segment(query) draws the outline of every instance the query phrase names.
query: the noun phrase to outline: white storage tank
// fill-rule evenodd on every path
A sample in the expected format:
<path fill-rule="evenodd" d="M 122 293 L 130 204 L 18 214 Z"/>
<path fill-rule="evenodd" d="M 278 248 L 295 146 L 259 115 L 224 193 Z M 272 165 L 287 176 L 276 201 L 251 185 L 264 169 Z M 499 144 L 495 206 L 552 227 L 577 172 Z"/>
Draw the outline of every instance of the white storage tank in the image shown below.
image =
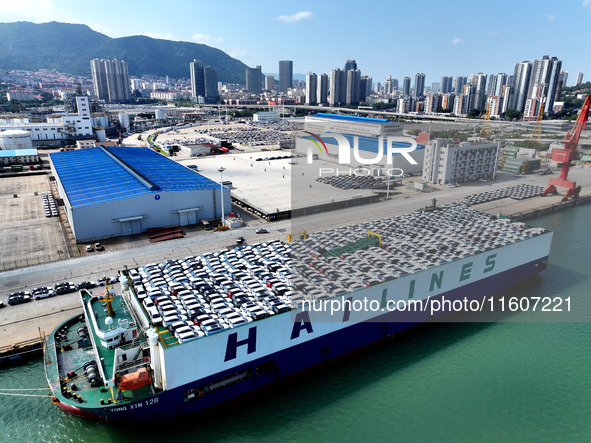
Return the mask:
<path fill-rule="evenodd" d="M 119 122 L 121 126 L 127 130 L 129 130 L 130 126 L 130 119 L 129 114 L 119 114 Z"/>
<path fill-rule="evenodd" d="M 164 117 L 164 110 L 158 109 L 156 109 L 155 112 L 155 119 L 158 120 L 162 120 Z"/>
<path fill-rule="evenodd" d="M 20 130 L 8 130 L 0 132 L 0 149 L 5 150 L 13 150 L 28 149 L 32 149 L 32 142 L 31 135 L 28 131 Z"/>

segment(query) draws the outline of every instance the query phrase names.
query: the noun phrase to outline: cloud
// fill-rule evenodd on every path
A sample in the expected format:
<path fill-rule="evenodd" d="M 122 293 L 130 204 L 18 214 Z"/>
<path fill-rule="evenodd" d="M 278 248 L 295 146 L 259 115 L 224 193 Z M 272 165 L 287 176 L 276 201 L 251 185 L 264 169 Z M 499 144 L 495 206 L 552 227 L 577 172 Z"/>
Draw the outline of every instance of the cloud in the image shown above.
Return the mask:
<path fill-rule="evenodd" d="M 463 43 L 463 40 L 457 37 L 455 38 L 451 41 L 452 46 L 453 45 L 458 45 Z"/>
<path fill-rule="evenodd" d="M 550 21 L 554 21 L 556 17 L 553 15 L 549 13 L 547 13 L 546 16 L 549 22 Z"/>
<path fill-rule="evenodd" d="M 298 12 L 291 15 L 282 15 L 277 18 L 279 20 L 288 23 L 293 23 L 301 20 L 308 19 L 312 17 L 312 13 L 308 11 L 300 11 L 302 12 Z"/>
<path fill-rule="evenodd" d="M 169 33 L 165 34 L 153 32 L 145 32 L 141 34 L 143 35 L 152 38 L 156 39 L 171 40 L 179 40 L 173 36 L 173 35 Z"/>
<path fill-rule="evenodd" d="M 591 0 L 583 0 L 582 5 L 584 7 L 591 7 Z"/>
<path fill-rule="evenodd" d="M 58 11 L 56 10 L 54 2 L 51 0 L 23 0 L 19 1 L 7 0 L 0 0 L 0 10 L 3 17 L 8 16 L 18 17 L 21 19 L 25 19 L 37 22 L 44 22 L 54 20 L 60 21 Z"/>
<path fill-rule="evenodd" d="M 220 43 L 223 41 L 223 38 L 210 36 L 211 35 L 197 33 L 192 36 L 191 39 L 193 42 L 198 43 L 206 44 L 210 45 Z"/>
<path fill-rule="evenodd" d="M 243 58 L 247 56 L 249 54 L 247 50 L 243 48 L 239 47 L 232 47 L 228 52 L 227 50 L 228 55 L 229 55 L 234 58 Z"/>

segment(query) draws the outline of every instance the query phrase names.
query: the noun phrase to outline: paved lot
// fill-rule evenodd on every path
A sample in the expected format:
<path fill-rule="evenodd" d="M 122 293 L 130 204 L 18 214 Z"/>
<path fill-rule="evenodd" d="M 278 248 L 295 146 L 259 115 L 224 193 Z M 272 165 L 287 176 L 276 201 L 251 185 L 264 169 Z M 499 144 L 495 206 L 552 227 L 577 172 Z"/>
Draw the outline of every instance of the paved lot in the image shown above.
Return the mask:
<path fill-rule="evenodd" d="M 0 270 L 57 260 L 66 256 L 66 244 L 59 217 L 45 217 L 41 195 L 42 192 L 49 192 L 50 186 L 48 174 L 13 177 L 0 177 L 0 204 L 3 209 L 0 213 L 0 244 L 2 244 Z"/>

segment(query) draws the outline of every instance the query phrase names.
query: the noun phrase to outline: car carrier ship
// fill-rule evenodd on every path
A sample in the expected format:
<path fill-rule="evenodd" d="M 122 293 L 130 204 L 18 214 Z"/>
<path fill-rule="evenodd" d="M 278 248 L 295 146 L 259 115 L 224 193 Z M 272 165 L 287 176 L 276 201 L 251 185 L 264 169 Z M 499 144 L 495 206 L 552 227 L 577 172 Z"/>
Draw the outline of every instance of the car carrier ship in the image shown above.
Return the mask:
<path fill-rule="evenodd" d="M 553 233 L 471 209 L 466 203 L 453 203 L 404 215 L 313 234 L 301 241 L 288 244 L 277 241 L 262 243 L 120 271 L 121 292 L 117 293 L 110 288 L 101 294 L 82 289 L 79 294 L 83 312 L 58 326 L 45 340 L 45 370 L 55 404 L 68 413 L 104 421 L 142 421 L 167 419 L 201 411 L 263 388 L 378 341 L 390 338 L 403 330 L 433 318 L 428 308 L 410 311 L 385 309 L 388 303 L 417 302 L 431 303 L 442 300 L 483 299 L 542 271 L 546 266 Z M 344 308 L 332 313 L 312 307 L 325 300 L 339 300 Z M 350 309 L 361 302 L 380 309 Z"/>

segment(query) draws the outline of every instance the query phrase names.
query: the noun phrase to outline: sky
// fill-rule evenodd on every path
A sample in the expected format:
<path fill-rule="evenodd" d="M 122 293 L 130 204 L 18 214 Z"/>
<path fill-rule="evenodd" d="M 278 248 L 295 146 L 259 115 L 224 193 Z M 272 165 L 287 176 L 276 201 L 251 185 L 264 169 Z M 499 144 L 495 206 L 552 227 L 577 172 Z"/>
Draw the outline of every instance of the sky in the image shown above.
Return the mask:
<path fill-rule="evenodd" d="M 343 68 L 346 59 L 355 59 L 362 74 L 372 76 L 374 82 L 383 82 L 388 74 L 402 82 L 404 76 L 411 77 L 413 85 L 415 73 L 426 73 L 426 85 L 440 81 L 442 75 L 458 76 L 481 72 L 491 74 L 503 72 L 512 75 L 515 62 L 539 59 L 544 55 L 554 56 L 563 61 L 562 69 L 569 72 L 567 85 L 574 85 L 577 72 L 585 72 L 584 80 L 591 80 L 591 0 L 471 0 L 364 0 L 324 0 L 291 2 L 274 0 L 165 0 L 103 0 L 99 2 L 83 0 L 0 0 L 0 22 L 29 21 L 37 23 L 52 21 L 86 24 L 93 29 L 114 38 L 133 35 L 144 35 L 156 38 L 203 43 L 220 49 L 250 66 L 261 65 L 264 73 L 277 73 L 279 60 L 293 60 L 295 73 L 328 73 L 335 67 Z"/>

